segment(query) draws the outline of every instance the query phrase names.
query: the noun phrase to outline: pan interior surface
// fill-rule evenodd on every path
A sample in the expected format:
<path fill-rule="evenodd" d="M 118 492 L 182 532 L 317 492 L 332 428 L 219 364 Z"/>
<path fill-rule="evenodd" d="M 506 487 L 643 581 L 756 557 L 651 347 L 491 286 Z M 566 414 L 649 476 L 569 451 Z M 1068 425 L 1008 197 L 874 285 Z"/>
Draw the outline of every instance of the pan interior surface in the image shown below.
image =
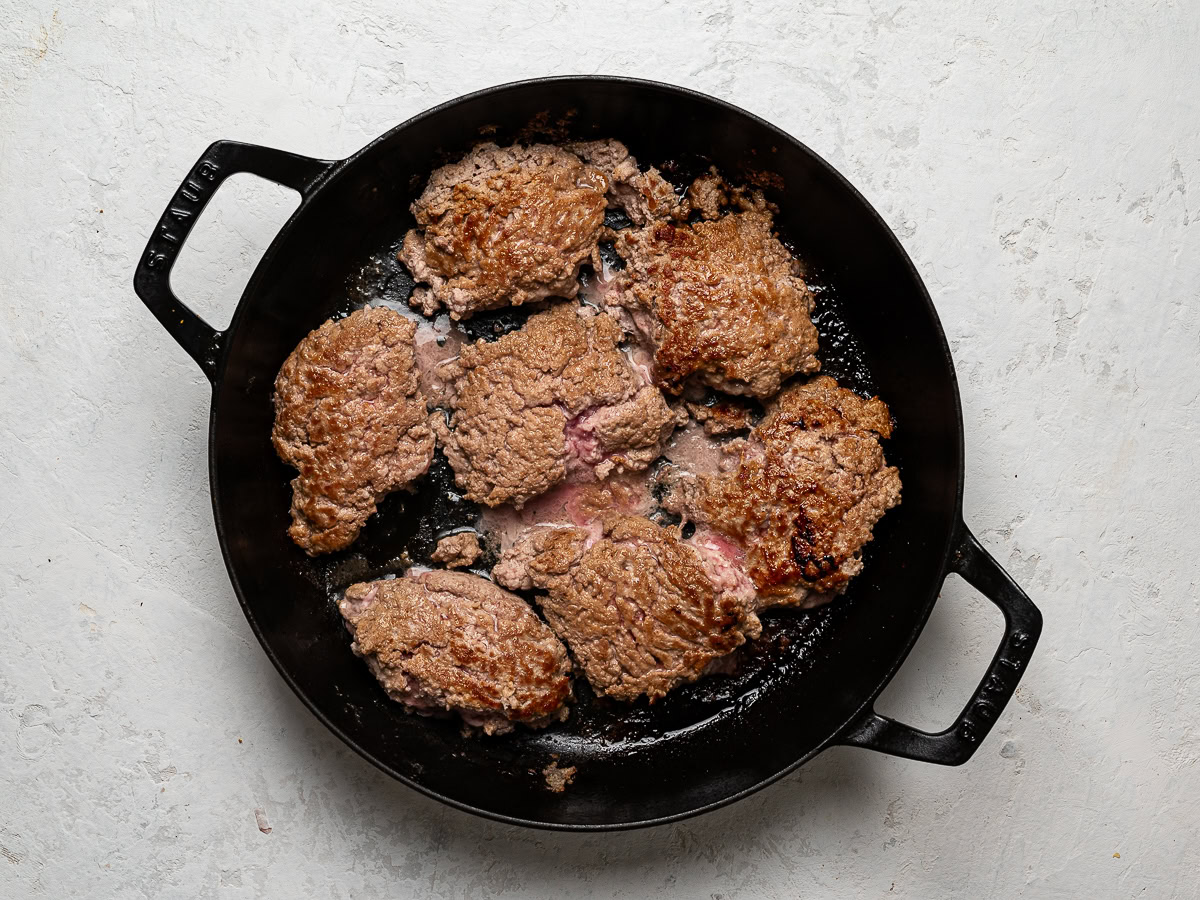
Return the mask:
<path fill-rule="evenodd" d="M 725 104 L 675 88 L 613 79 L 555 79 L 507 86 L 447 104 L 395 129 L 340 166 L 307 202 L 258 267 L 234 318 L 214 399 L 211 442 L 214 509 L 235 589 L 265 648 L 304 701 L 339 735 L 378 766 L 429 794 L 484 815 L 551 827 L 622 827 L 686 815 L 727 801 L 771 780 L 819 750 L 883 687 L 911 645 L 937 595 L 958 510 L 962 454 L 956 390 L 948 349 L 923 287 L 889 230 L 850 186 L 818 158 L 773 127 Z M 463 736 L 457 722 L 411 716 L 387 697 L 356 656 L 331 597 L 351 583 L 395 571 L 427 557 L 439 532 L 473 523 L 477 511 L 456 493 L 441 455 L 419 492 L 388 497 L 357 543 L 342 553 L 310 560 L 286 536 L 292 472 L 276 458 L 270 442 L 272 380 L 296 342 L 330 316 L 367 301 L 401 303 L 411 284 L 385 251 L 413 223 L 408 208 L 434 167 L 456 158 L 484 139 L 503 143 L 541 138 L 623 140 L 640 162 L 684 174 L 711 160 L 731 181 L 754 182 L 779 208 L 779 234 L 813 270 L 821 291 L 822 362 L 849 387 L 880 393 L 899 424 L 885 451 L 901 468 L 904 499 L 878 525 L 863 570 L 844 597 L 815 612 L 779 611 L 764 615 L 764 636 L 743 652 L 737 673 L 683 687 L 654 704 L 624 704 L 593 697 L 581 678 L 570 719 L 557 727 L 493 738 Z M 542 771 L 551 763 L 577 768 L 575 778 L 561 794 L 548 790 Z"/>

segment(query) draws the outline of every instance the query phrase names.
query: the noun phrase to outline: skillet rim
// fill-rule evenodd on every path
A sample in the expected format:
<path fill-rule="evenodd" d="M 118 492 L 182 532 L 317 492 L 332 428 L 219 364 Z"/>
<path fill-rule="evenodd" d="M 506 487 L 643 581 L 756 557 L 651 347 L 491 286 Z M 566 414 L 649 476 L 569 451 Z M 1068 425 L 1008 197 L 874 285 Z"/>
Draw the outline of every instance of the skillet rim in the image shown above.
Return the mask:
<path fill-rule="evenodd" d="M 222 334 L 222 347 L 213 376 L 209 423 L 209 484 L 216 531 L 227 573 L 243 612 L 261 647 L 292 692 L 331 733 L 379 770 L 435 801 L 495 822 L 550 831 L 573 832 L 624 831 L 672 823 L 720 809 L 770 786 L 830 747 L 873 710 L 873 704 L 904 663 L 926 625 L 951 565 L 954 550 L 966 530 L 962 515 L 965 461 L 965 442 L 960 391 L 949 344 L 930 295 L 915 266 L 892 229 L 858 189 L 833 166 L 804 143 L 767 120 L 732 103 L 690 88 L 654 80 L 596 74 L 548 76 L 507 82 L 460 95 L 421 112 L 396 125 L 344 159 L 333 161 L 326 171 L 314 181 L 260 259 L 237 304 L 228 325 Z M 527 819 L 499 813 L 448 797 L 393 769 L 361 746 L 338 726 L 305 694 L 270 646 L 250 607 L 232 563 L 223 517 L 218 502 L 216 451 L 218 404 L 228 362 L 230 337 L 238 331 L 247 308 L 246 300 L 258 291 L 264 273 L 313 199 L 377 146 L 423 120 L 445 114 L 462 103 L 512 90 L 552 83 L 618 84 L 680 96 L 723 108 L 762 127 L 805 154 L 850 195 L 883 230 L 916 287 L 940 345 L 953 398 L 956 478 L 952 518 L 935 580 L 902 651 L 864 700 L 830 736 L 773 774 L 744 789 L 717 800 L 670 815 L 629 821 L 577 824 Z"/>

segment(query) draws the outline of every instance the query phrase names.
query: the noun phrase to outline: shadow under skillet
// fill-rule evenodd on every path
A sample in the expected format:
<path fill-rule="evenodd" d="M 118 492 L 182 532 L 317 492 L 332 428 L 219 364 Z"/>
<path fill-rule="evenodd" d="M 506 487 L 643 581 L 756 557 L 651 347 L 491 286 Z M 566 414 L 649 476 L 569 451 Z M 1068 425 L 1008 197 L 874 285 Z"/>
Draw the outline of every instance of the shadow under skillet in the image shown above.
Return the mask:
<path fill-rule="evenodd" d="M 525 891 L 549 896 L 568 879 L 614 886 L 633 877 L 646 884 L 663 884 L 699 866 L 711 867 L 711 892 L 727 895 L 747 868 L 761 861 L 764 843 L 788 846 L 795 866 L 807 866 L 815 828 L 820 830 L 823 844 L 881 841 L 881 807 L 895 785 L 889 771 L 897 762 L 881 755 L 837 748 L 821 755 L 768 790 L 695 819 L 630 832 L 580 833 L 535 830 L 487 820 L 452 808 L 424 796 L 358 760 L 357 755 L 320 724 L 282 683 L 274 683 L 273 705 L 282 732 L 290 736 L 273 747 L 277 771 L 301 773 L 288 781 L 300 791 L 296 800 L 284 794 L 273 798 L 273 806 L 294 809 L 294 817 L 319 817 L 318 827 L 330 827 L 354 847 L 368 840 L 372 855 L 389 858 L 395 853 L 432 860 L 434 847 L 444 870 L 459 864 L 479 873 L 497 868 L 517 873 Z M 434 877 L 432 863 L 405 873 L 416 880 Z"/>

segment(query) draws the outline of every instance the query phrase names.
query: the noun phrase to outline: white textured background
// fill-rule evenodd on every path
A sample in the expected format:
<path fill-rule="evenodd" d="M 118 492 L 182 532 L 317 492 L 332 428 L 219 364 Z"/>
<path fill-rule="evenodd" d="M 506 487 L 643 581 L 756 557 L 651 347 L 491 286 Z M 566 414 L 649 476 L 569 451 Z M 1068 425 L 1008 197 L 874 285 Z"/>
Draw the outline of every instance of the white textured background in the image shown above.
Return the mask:
<path fill-rule="evenodd" d="M 0 1 L 0 897 L 522 897 L 733 898 L 886 897 L 1196 897 L 1200 856 L 1200 693 L 1198 423 L 1200 419 L 1200 4 L 1187 0 L 705 2 L 566 3 L 333 2 L 305 11 L 297 3 Z M 1017 697 L 970 765 L 953 771 L 839 748 L 772 788 L 717 814 L 641 833 L 586 836 L 545 834 L 489 824 L 441 807 L 386 779 L 317 726 L 273 671 L 240 614 L 218 554 L 206 485 L 207 382 L 132 295 L 131 274 L 148 232 L 186 170 L 212 138 L 238 138 L 325 157 L 344 156 L 413 113 L 470 90 L 521 77 L 583 72 L 637 75 L 681 83 L 738 103 L 807 141 L 862 189 L 901 237 L 932 293 L 956 353 L 968 434 L 966 519 L 1044 609 L 1047 631 Z M 258 256 L 293 205 L 288 193 L 246 177 L 228 184 L 201 223 L 175 281 L 182 296 L 222 326 Z M 930 727 L 950 722 L 999 639 L 999 614 L 955 582 L 881 709 Z"/>

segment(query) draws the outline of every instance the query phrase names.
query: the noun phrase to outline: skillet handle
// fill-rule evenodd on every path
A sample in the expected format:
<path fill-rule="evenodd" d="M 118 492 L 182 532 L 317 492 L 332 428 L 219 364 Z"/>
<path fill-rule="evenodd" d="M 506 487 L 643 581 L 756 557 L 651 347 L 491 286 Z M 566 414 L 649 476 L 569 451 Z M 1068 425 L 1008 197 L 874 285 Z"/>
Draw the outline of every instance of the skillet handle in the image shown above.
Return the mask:
<path fill-rule="evenodd" d="M 211 382 L 215 379 L 225 334 L 214 329 L 193 312 L 176 297 L 170 286 L 170 273 L 187 238 L 201 212 L 225 179 L 236 173 L 251 173 L 294 189 L 305 199 L 335 163 L 302 156 L 266 147 L 230 141 L 217 141 L 207 148 L 178 189 L 157 224 L 136 269 L 134 280 L 134 290 L 163 326 L 200 366 Z"/>
<path fill-rule="evenodd" d="M 862 747 L 910 759 L 946 765 L 961 765 L 969 759 L 989 732 L 1010 699 L 1032 655 L 1042 629 L 1042 615 L 1029 598 L 962 523 L 958 547 L 951 561 L 951 568 L 1001 609 L 1005 620 L 1005 633 L 1000 645 L 979 686 L 952 726 L 938 733 L 925 732 L 881 715 L 870 709 L 837 740 L 841 744 Z"/>

